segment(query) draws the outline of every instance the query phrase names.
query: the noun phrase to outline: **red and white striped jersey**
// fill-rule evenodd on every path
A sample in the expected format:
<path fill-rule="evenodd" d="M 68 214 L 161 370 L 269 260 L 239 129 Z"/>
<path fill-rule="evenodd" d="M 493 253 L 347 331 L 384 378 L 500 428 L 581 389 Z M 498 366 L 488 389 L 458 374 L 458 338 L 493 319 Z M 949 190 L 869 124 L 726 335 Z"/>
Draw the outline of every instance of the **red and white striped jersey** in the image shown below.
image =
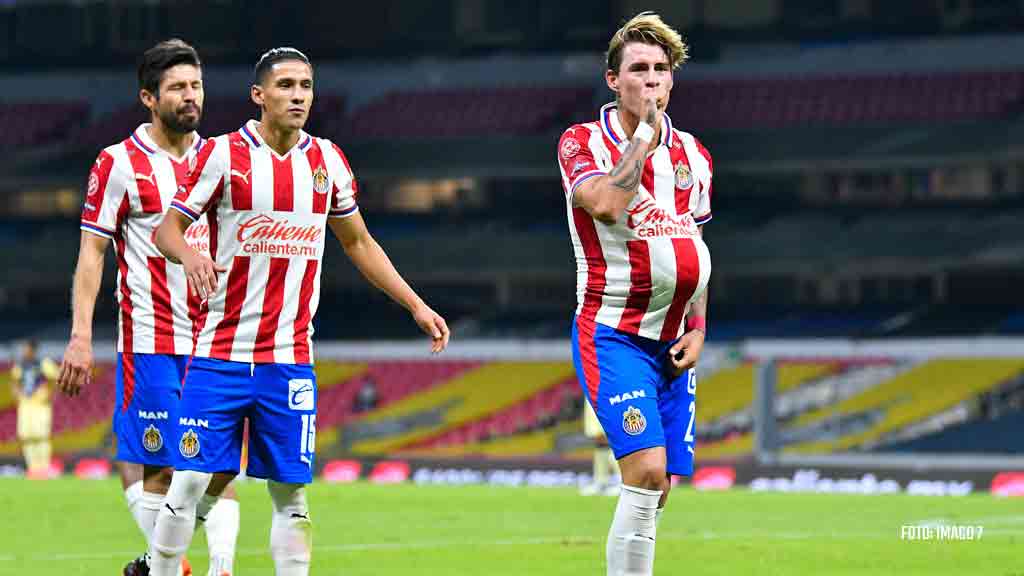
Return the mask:
<path fill-rule="evenodd" d="M 619 120 L 616 104 L 612 103 L 602 107 L 599 121 L 570 127 L 560 138 L 558 157 L 566 199 L 569 229 L 577 265 L 577 315 L 631 334 L 662 341 L 674 340 L 684 332 L 683 320 L 691 302 L 706 290 L 711 270 L 710 253 L 697 228 L 711 219 L 712 162 L 709 152 L 689 133 L 673 129 L 669 117 L 663 114 L 660 144 L 646 159 L 638 192 L 616 223 L 605 224 L 591 217 L 584 209 L 573 205 L 573 193 L 583 181 L 609 173 L 629 144 Z"/>
<path fill-rule="evenodd" d="M 191 354 L 195 319 L 198 315 L 200 303 L 197 297 L 189 295 L 182 267 L 168 262 L 153 244 L 152 236 L 181 183 L 185 181 L 190 165 L 203 142 L 198 134 L 193 133 L 194 144 L 184 158 L 175 158 L 154 143 L 147 131 L 149 124 L 143 124 L 127 139 L 104 149 L 97 158 L 89 175 L 80 225 L 82 230 L 113 240 L 117 261 L 118 275 L 116 292 L 119 308 L 118 350 L 126 353 Z M 208 227 L 205 220 L 194 223 L 186 232 L 186 238 L 197 250 L 209 252 Z"/>
<path fill-rule="evenodd" d="M 209 214 L 211 252 L 216 263 L 229 270 L 221 278 L 202 315 L 195 356 L 225 360 L 260 363 L 313 364 L 311 321 L 319 304 L 320 274 L 328 217 L 349 217 L 357 212 L 355 180 L 343 152 L 328 140 L 301 133 L 296 145 L 281 157 L 262 140 L 255 121 L 251 120 L 238 131 L 211 139 L 198 154 L 195 170 L 171 206 L 195 221 L 203 213 Z"/>

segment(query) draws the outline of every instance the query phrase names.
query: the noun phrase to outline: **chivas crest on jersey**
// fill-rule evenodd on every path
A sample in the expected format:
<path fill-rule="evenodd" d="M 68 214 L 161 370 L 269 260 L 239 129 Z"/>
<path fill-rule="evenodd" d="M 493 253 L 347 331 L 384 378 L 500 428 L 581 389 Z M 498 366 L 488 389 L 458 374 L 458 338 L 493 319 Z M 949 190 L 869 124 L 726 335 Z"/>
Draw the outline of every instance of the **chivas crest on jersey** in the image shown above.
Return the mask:
<path fill-rule="evenodd" d="M 623 416 L 623 428 L 626 433 L 630 435 L 638 435 L 644 432 L 646 428 L 646 419 L 641 410 L 633 406 L 629 406 Z"/>
<path fill-rule="evenodd" d="M 329 180 L 327 172 L 321 165 L 312 172 L 313 186 L 315 191 L 320 194 L 327 194 L 329 190 Z"/>
<path fill-rule="evenodd" d="M 182 436 L 179 445 L 179 450 L 183 457 L 188 458 L 194 458 L 199 452 L 200 448 L 200 444 L 198 436 L 194 430 L 188 429 Z"/>
<path fill-rule="evenodd" d="M 693 184 L 693 179 L 691 171 L 687 165 L 680 161 L 675 164 L 675 179 L 676 187 L 682 189 L 689 189 Z"/>
<path fill-rule="evenodd" d="M 161 431 L 151 424 L 144 430 L 143 439 L 143 445 L 146 450 L 150 452 L 158 452 L 163 446 L 163 440 Z"/>

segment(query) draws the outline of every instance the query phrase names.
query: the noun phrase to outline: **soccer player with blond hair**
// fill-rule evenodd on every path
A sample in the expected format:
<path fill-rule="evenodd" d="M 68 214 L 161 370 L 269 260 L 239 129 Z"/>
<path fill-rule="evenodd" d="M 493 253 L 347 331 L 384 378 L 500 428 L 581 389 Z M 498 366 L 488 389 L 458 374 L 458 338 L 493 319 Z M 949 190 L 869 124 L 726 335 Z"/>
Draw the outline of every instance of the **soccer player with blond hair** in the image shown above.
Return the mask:
<path fill-rule="evenodd" d="M 680 35 L 654 13 L 644 12 L 627 21 L 609 41 L 605 79 L 616 100 L 601 108 L 598 121 L 572 126 L 562 135 L 557 152 L 565 194 L 568 222 L 577 265 L 577 305 L 572 331 L 573 355 L 579 381 L 599 418 L 620 467 L 623 485 L 609 531 L 606 550 L 608 576 L 642 576 L 653 574 L 656 528 L 668 496 L 671 475 L 693 474 L 696 381 L 694 371 L 705 340 L 710 253 L 702 237 L 702 226 L 711 219 L 711 155 L 691 134 L 674 128 L 666 110 L 672 92 L 674 70 L 687 60 L 687 47 Z"/>

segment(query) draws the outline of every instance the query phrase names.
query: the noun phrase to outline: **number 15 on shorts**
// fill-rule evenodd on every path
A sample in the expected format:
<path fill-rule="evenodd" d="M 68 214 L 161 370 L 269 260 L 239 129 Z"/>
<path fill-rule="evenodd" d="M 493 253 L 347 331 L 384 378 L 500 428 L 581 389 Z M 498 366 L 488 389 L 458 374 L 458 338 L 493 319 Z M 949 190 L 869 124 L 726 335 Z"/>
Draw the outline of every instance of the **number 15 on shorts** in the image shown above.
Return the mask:
<path fill-rule="evenodd" d="M 300 440 L 300 460 L 308 465 L 312 465 L 312 458 L 315 451 L 316 421 L 316 414 L 301 414 L 302 428 Z"/>

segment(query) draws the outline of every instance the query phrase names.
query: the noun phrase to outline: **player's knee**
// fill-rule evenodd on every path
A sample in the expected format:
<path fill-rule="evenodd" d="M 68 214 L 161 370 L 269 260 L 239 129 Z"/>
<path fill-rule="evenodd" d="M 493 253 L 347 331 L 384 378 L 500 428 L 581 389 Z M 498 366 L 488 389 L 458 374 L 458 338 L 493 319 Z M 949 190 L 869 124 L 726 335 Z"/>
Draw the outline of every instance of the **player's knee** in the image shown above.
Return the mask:
<path fill-rule="evenodd" d="M 230 484 L 236 475 L 235 473 L 223 472 L 214 473 L 205 494 L 217 497 L 224 497 L 232 499 L 237 499 L 237 495 L 234 489 Z"/>
<path fill-rule="evenodd" d="M 208 487 L 212 478 L 212 474 L 203 472 L 188 470 L 181 470 L 173 474 L 171 481 L 171 487 L 168 491 L 168 500 L 173 501 L 176 505 L 180 502 L 193 506 L 197 503 Z"/>
<path fill-rule="evenodd" d="M 267 483 L 274 509 L 271 533 L 271 550 L 277 564 L 309 564 L 311 556 L 312 525 L 307 507 L 304 486 L 300 484 L 279 483 L 271 480 Z"/>
<path fill-rule="evenodd" d="M 623 478 L 624 482 L 629 485 L 648 490 L 654 490 L 663 491 L 667 483 L 666 478 L 666 471 L 665 464 L 654 459 L 646 459 L 635 463 L 626 474 L 624 471 Z"/>
<path fill-rule="evenodd" d="M 143 477 L 144 487 L 147 491 L 151 492 L 165 494 L 168 490 L 172 480 L 173 468 L 169 467 L 149 466 L 144 467 Z"/>

